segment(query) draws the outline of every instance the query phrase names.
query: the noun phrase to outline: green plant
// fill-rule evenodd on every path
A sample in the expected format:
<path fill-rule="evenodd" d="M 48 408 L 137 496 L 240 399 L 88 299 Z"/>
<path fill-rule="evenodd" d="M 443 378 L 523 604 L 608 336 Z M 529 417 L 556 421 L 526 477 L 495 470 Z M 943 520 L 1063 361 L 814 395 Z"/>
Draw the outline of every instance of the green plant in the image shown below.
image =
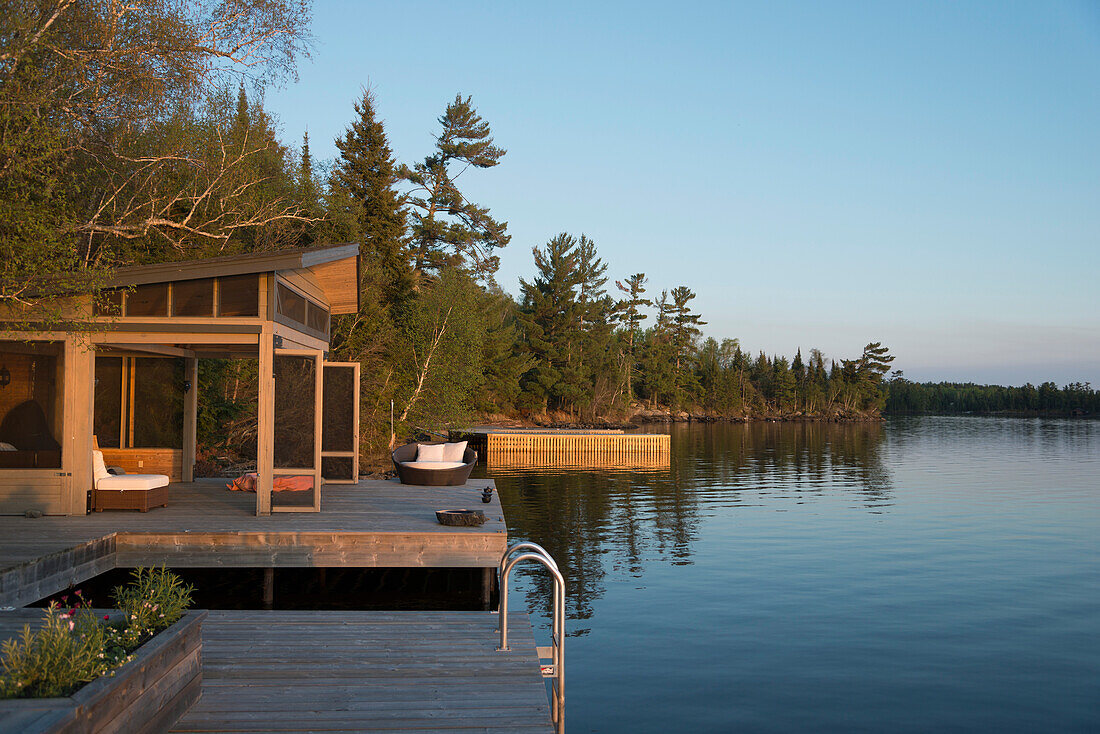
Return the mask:
<path fill-rule="evenodd" d="M 0 693 L 5 697 L 51 697 L 67 695 L 106 672 L 113 661 L 108 658 L 104 650 L 105 626 L 87 609 L 63 610 L 52 603 L 47 612 L 44 624 L 36 631 L 32 631 L 30 625 L 25 625 L 21 638 L 4 641 L 0 647 L 3 659 L 0 665 Z"/>
<path fill-rule="evenodd" d="M 158 631 L 168 627 L 180 619 L 192 602 L 193 586 L 184 584 L 178 576 L 162 567 L 147 568 L 139 567 L 132 572 L 132 580 L 128 585 L 115 588 L 113 596 L 117 608 L 125 614 L 125 627 L 122 631 L 122 640 L 127 646 L 136 647 Z"/>

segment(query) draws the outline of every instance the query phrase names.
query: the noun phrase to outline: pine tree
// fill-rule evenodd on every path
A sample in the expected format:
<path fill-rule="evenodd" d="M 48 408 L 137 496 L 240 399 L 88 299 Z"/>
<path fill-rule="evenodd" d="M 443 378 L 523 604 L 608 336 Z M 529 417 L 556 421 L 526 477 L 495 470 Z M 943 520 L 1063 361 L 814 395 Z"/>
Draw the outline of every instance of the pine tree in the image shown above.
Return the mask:
<path fill-rule="evenodd" d="M 537 364 L 524 376 L 523 387 L 529 408 L 573 407 L 583 394 L 577 363 L 573 359 L 574 345 L 580 330 L 580 307 L 577 300 L 577 290 L 581 282 L 576 239 L 564 232 L 551 239 L 543 248 L 532 248 L 537 274 L 532 281 L 519 280 L 523 296 L 520 313 L 528 346 Z"/>
<path fill-rule="evenodd" d="M 626 390 L 629 399 L 633 399 L 633 388 L 632 379 L 637 367 L 636 341 L 639 337 L 640 323 L 649 317 L 640 311 L 641 307 L 654 305 L 651 299 L 642 298 L 646 290 L 645 286 L 647 279 L 644 273 L 637 273 L 622 281 L 616 281 L 615 284 L 619 291 L 627 295 L 625 299 L 618 301 L 617 308 L 620 322 L 625 326 L 627 333 L 629 367 L 627 371 Z"/>
<path fill-rule="evenodd" d="M 405 203 L 397 188 L 399 178 L 395 161 L 381 120 L 377 118 L 373 93 L 367 89 L 354 107 L 357 116 L 345 133 L 334 142 L 340 153 L 329 180 L 330 200 L 339 207 L 344 207 L 343 217 L 356 231 L 350 233 L 361 245 L 361 255 L 368 264 L 379 268 L 383 276 L 383 300 L 392 307 L 406 303 L 412 288 L 412 280 L 406 236 L 406 218 Z"/>
<path fill-rule="evenodd" d="M 315 242 L 316 221 L 321 219 L 323 215 L 320 187 L 318 183 L 313 160 L 310 152 L 308 131 L 303 134 L 303 141 L 296 178 L 296 182 L 298 202 L 304 216 L 312 220 L 304 224 L 301 244 L 305 246 Z"/>
<path fill-rule="evenodd" d="M 439 272 L 447 265 L 463 268 L 482 278 L 492 277 L 499 264 L 495 250 L 508 245 L 507 223 L 495 220 L 487 209 L 469 201 L 458 188 L 456 179 L 469 168 L 485 169 L 496 166 L 507 151 L 495 145 L 488 123 L 481 118 L 471 104 L 471 97 L 457 96 L 438 120 L 443 129 L 436 139 L 436 151 L 412 167 L 401 165 L 398 175 L 412 187 L 407 201 L 411 207 L 411 239 L 413 264 L 417 278 Z"/>

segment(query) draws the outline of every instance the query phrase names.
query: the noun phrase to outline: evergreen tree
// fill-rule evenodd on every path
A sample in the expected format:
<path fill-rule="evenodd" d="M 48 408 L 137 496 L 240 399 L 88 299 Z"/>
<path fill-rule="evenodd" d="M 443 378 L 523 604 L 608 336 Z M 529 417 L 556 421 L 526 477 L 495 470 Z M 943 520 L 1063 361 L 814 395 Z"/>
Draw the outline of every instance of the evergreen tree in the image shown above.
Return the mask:
<path fill-rule="evenodd" d="M 404 198 L 397 191 L 399 175 L 383 124 L 377 117 L 373 93 L 368 89 L 354 106 L 356 118 L 342 136 L 335 141 L 339 153 L 329 181 L 332 203 L 337 207 L 343 207 L 343 220 L 352 227 L 353 240 L 361 243 L 360 254 L 364 260 L 377 266 L 383 275 L 383 301 L 392 306 L 403 306 L 408 299 L 413 285 L 406 235 L 406 214 Z"/>
<path fill-rule="evenodd" d="M 303 215 L 310 221 L 303 222 L 303 228 L 299 244 L 304 247 L 312 244 L 317 240 L 316 233 L 318 229 L 318 223 L 324 216 L 321 192 L 309 146 L 309 137 L 307 131 L 303 136 L 303 141 L 295 180 L 297 189 L 297 199 Z"/>
<path fill-rule="evenodd" d="M 574 348 L 580 331 L 581 311 L 576 294 L 582 277 L 578 263 L 577 240 L 566 233 L 561 233 L 549 241 L 543 249 L 532 248 L 537 273 L 533 281 L 519 280 L 523 296 L 520 314 L 528 346 L 536 363 L 522 380 L 528 409 L 573 408 L 584 392 Z"/>
<path fill-rule="evenodd" d="M 627 333 L 627 350 L 629 358 L 629 367 L 626 373 L 626 391 L 629 399 L 633 399 L 633 385 L 632 378 L 637 369 L 637 355 L 635 345 L 639 335 L 640 323 L 648 317 L 640 311 L 641 307 L 654 305 L 652 301 L 642 297 L 646 290 L 645 286 L 647 279 L 644 273 L 637 273 L 630 276 L 625 281 L 616 281 L 615 286 L 628 297 L 616 303 L 620 322 L 625 326 Z"/>
<path fill-rule="evenodd" d="M 484 169 L 496 166 L 507 151 L 495 145 L 489 127 L 472 106 L 470 97 L 457 96 L 439 119 L 442 129 L 436 140 L 435 151 L 413 167 L 401 165 L 398 176 L 411 186 L 408 202 L 411 208 L 411 240 L 413 264 L 417 278 L 429 273 L 439 273 L 446 266 L 463 268 L 482 278 L 491 277 L 500 263 L 495 250 L 508 245 L 507 223 L 495 220 L 487 209 L 468 200 L 457 187 L 457 178 L 469 168 Z"/>

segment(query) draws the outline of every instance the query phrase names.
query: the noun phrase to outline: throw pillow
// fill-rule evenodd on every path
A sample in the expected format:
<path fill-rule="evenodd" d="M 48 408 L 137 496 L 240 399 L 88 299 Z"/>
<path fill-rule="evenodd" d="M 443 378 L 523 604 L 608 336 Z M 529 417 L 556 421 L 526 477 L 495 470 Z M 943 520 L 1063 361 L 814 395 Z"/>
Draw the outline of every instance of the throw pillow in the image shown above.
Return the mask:
<path fill-rule="evenodd" d="M 468 441 L 459 442 L 443 444 L 444 449 L 443 456 L 443 461 L 454 462 L 462 462 Z"/>
<path fill-rule="evenodd" d="M 444 444 L 418 444 L 417 457 L 417 462 L 433 462 L 444 461 Z"/>

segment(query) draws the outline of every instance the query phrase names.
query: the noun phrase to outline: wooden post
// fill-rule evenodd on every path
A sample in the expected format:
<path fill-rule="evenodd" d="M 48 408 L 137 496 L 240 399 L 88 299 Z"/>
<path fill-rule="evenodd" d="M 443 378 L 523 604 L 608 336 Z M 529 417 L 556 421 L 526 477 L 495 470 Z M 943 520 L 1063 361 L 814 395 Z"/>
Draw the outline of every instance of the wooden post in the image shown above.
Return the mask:
<path fill-rule="evenodd" d="M 315 361 L 314 426 L 314 493 L 313 497 L 314 503 L 313 510 L 319 512 L 321 508 L 321 491 L 323 483 L 322 474 L 322 430 L 323 408 L 323 373 L 324 355 L 323 351 L 317 351 Z"/>
<path fill-rule="evenodd" d="M 274 567 L 264 568 L 263 595 L 263 601 L 264 609 L 269 610 L 273 609 L 274 591 Z"/>
<path fill-rule="evenodd" d="M 494 577 L 495 579 L 496 568 L 484 567 L 482 570 L 482 592 L 481 597 L 482 607 L 484 611 L 491 611 L 491 599 Z"/>
<path fill-rule="evenodd" d="M 275 390 L 273 336 L 270 324 L 264 323 L 259 338 L 257 440 L 257 471 L 258 475 L 256 505 L 256 515 L 271 515 L 274 461 L 274 411 L 275 407 L 274 394 Z"/>
<path fill-rule="evenodd" d="M 198 372 L 198 358 L 186 358 L 185 363 L 185 382 L 190 386 L 184 394 L 184 413 L 182 463 L 182 482 L 193 482 L 197 445 Z"/>
<path fill-rule="evenodd" d="M 93 485 L 92 462 L 92 445 L 94 394 L 94 351 L 90 344 L 84 343 L 73 337 L 67 337 L 64 342 L 63 362 L 64 376 L 63 393 L 65 401 L 62 451 L 64 472 L 68 487 L 67 500 L 64 504 L 69 515 L 85 515 L 87 510 L 87 496 Z"/>

